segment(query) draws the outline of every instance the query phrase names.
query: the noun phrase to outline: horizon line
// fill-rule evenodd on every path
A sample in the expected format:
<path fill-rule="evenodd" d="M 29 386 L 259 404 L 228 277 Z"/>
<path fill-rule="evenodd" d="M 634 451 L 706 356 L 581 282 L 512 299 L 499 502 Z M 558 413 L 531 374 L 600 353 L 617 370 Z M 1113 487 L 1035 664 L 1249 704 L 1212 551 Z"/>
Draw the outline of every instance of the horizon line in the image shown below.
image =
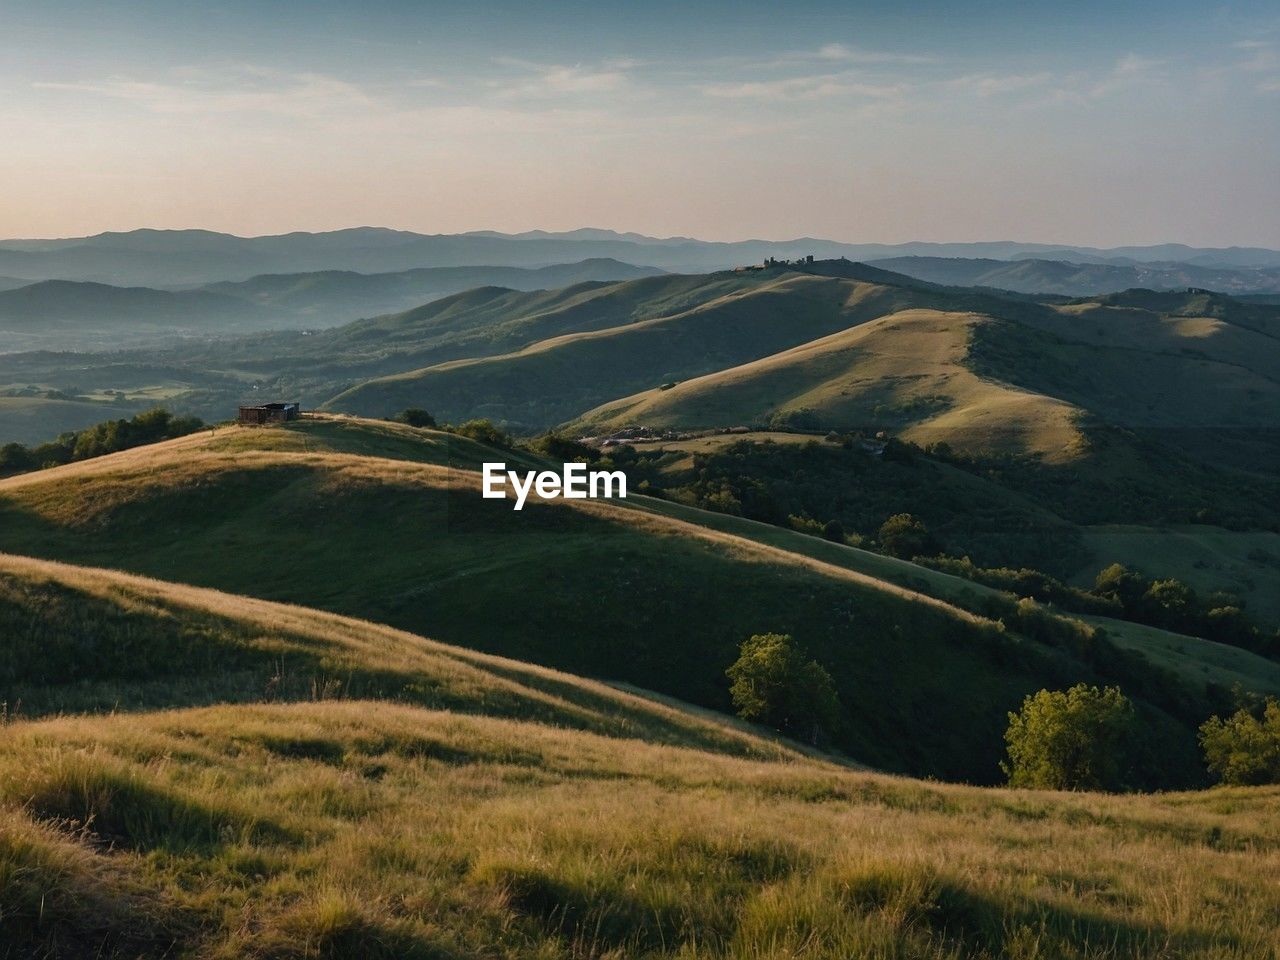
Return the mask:
<path fill-rule="evenodd" d="M 628 236 L 664 243 L 688 242 L 713 245 L 822 243 L 847 246 L 901 247 L 915 245 L 942 246 L 1007 245 L 1101 251 L 1105 252 L 1129 248 L 1182 247 L 1191 250 L 1227 251 L 1234 250 L 1259 250 L 1280 253 L 1280 248 L 1251 244 L 1199 245 L 1179 240 L 1118 243 L 1106 246 L 1090 243 L 1075 243 L 1063 241 L 999 239 L 881 241 L 877 240 L 841 240 L 808 235 L 782 239 L 747 237 L 729 240 L 705 239 L 688 234 L 657 236 L 633 230 L 585 226 L 559 230 L 540 228 L 516 231 L 481 228 L 455 232 L 436 233 L 364 223 L 350 226 L 316 230 L 295 229 L 276 233 L 244 234 L 201 227 L 158 227 L 142 226 L 125 229 L 110 229 L 88 234 L 37 237 L 29 236 L 0 238 L 1 244 L 62 242 L 143 233 L 199 233 L 242 240 L 276 239 L 299 235 L 314 236 L 363 231 L 377 231 L 423 238 L 441 238 L 490 236 L 518 239 L 533 234 L 546 234 L 550 240 L 586 232 L 613 234 L 620 242 L 629 242 Z"/>

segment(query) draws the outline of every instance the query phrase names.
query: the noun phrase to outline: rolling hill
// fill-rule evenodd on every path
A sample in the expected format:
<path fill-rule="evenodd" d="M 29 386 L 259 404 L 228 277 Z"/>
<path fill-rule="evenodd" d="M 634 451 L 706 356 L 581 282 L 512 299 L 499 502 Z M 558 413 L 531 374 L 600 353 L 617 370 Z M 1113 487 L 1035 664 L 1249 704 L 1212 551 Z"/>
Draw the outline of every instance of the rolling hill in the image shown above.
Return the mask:
<path fill-rule="evenodd" d="M 246 399 L 275 394 L 337 411 L 384 417 L 414 405 L 452 422 L 486 416 L 520 433 L 574 421 L 593 429 L 640 421 L 618 411 L 633 409 L 660 424 L 713 428 L 783 424 L 814 430 L 859 428 L 945 442 L 959 451 L 1050 454 L 1059 461 L 1081 450 L 1077 435 L 1109 428 L 1131 432 L 1197 460 L 1272 470 L 1280 461 L 1271 433 L 1277 386 L 1280 310 L 1204 292 L 1133 291 L 1067 301 L 935 285 L 847 260 L 757 270 L 588 282 L 551 290 L 519 291 L 489 286 L 458 293 L 419 307 L 322 331 L 271 333 L 162 348 L 71 355 L 26 353 L 0 356 L 0 388 L 55 390 L 92 396 L 110 390 L 141 396 L 161 388 L 175 408 L 217 421 Z M 922 322 L 892 319 L 907 311 L 964 318 L 935 344 Z M 996 444 L 992 424 L 1008 435 Z"/>
<path fill-rule="evenodd" d="M 285 322 L 288 315 L 223 294 L 207 290 L 175 291 L 117 287 L 104 284 L 49 280 L 0 292 L 0 332 L 47 332 L 51 329 L 133 332 L 157 328 L 207 332 L 252 329 Z"/>
<path fill-rule="evenodd" d="M 425 406 L 448 418 L 484 416 L 534 430 L 565 421 L 600 403 L 641 388 L 708 373 L 775 353 L 915 304 L 937 302 L 945 295 L 914 285 L 897 286 L 779 268 L 747 274 L 710 274 L 697 287 L 716 296 L 670 306 L 666 312 L 641 321 L 562 332 L 511 353 L 466 359 L 368 381 L 333 398 L 327 408 L 366 415 L 385 415 L 410 405 Z M 876 271 L 877 280 L 895 275 Z"/>
<path fill-rule="evenodd" d="M 842 763 L 679 703 L 453 647 L 371 623 L 113 572 L 0 555 L 0 620 L 20 656 L 0 666 L 0 701 L 30 695 L 30 712 L 8 716 L 0 749 L 0 908 L 4 951 L 15 956 L 177 957 L 724 956 L 983 958 L 1274 957 L 1276 902 L 1272 887 L 1255 882 L 1275 847 L 1274 788 L 1134 796 L 986 790 L 885 776 Z"/>
<path fill-rule="evenodd" d="M 343 271 L 302 274 L 261 275 L 242 282 L 216 283 L 193 289 L 168 290 L 57 280 L 15 284 L 12 290 L 0 283 L 0 352 L 38 349 L 81 350 L 138 346 L 163 338 L 224 337 L 266 330 L 327 327 L 422 306 L 426 302 L 477 287 L 501 284 L 511 289 L 536 290 L 649 276 L 662 271 L 600 259 L 531 269 L 492 267 L 463 267 L 413 270 L 400 273 L 366 274 Z"/>
<path fill-rule="evenodd" d="M 1164 290 L 1184 289 L 1190 287 L 1205 288 L 1231 295 L 1280 292 L 1280 267 L 1230 269 L 1186 263 L 1151 263 L 1075 262 L 1065 259 L 1024 258 L 1015 260 L 930 257 L 895 257 L 873 261 L 877 266 L 926 281 L 945 285 L 986 287 L 1035 294 L 1056 294 L 1074 297 L 1097 295 L 1137 288 Z"/>
<path fill-rule="evenodd" d="M 365 618 L 473 649 L 639 685 L 719 710 L 727 706 L 724 671 L 744 637 L 767 630 L 793 633 L 830 667 L 847 710 L 836 742 L 852 756 L 883 768 L 984 782 L 994 779 L 1005 713 L 1030 691 L 1086 677 L 1119 680 L 1139 697 L 1152 730 L 1163 731 L 1167 750 L 1157 777 L 1171 784 L 1199 779 L 1191 728 L 1213 708 L 1211 658 L 1196 658 L 1194 670 L 1178 666 L 1205 642 L 1183 637 L 1160 653 L 1163 666 L 1126 656 L 1127 640 L 1078 642 L 1090 630 L 1064 621 L 1025 639 L 1013 600 L 948 577 L 941 600 L 927 588 L 938 576 L 907 564 L 904 575 L 885 578 L 882 557 L 845 547 L 814 555 L 824 545 L 800 534 L 780 545 L 769 531 L 724 530 L 717 515 L 639 498 L 616 504 L 564 500 L 535 504 L 516 514 L 506 502 L 480 499 L 475 466 L 483 459 L 506 459 L 503 453 L 445 434 L 365 421 L 318 419 L 280 430 L 225 429 L 0 481 L 0 550 L 135 572 Z M 1268 662 L 1254 657 L 1256 684 L 1272 684 Z"/>
<path fill-rule="evenodd" d="M 928 284 L 841 260 L 748 273 L 708 275 L 718 296 L 642 320 L 608 326 L 609 316 L 594 311 L 595 328 L 516 326 L 548 337 L 503 354 L 495 350 L 369 380 L 336 395 L 327 408 L 381 417 L 410 406 L 425 407 L 450 420 L 485 416 L 527 432 L 574 420 L 573 429 L 592 431 L 636 424 L 654 427 L 709 428 L 785 423 L 805 429 L 883 429 L 977 453 L 1033 453 L 1067 459 L 1084 449 L 1072 424 L 1086 420 L 1162 438 L 1200 457 L 1243 462 L 1276 458 L 1265 437 L 1280 399 L 1280 311 L 1212 294 L 1138 291 L 1067 302 L 1041 302 Z M 466 325 L 479 329 L 476 314 L 464 311 Z M 523 303 L 503 303 L 501 309 L 520 313 Z"/>
<path fill-rule="evenodd" d="M 923 444 L 940 442 L 975 455 L 1026 453 L 1061 461 L 1087 453 L 1078 426 L 1087 420 L 1124 428 L 1178 447 L 1180 452 L 1256 465 L 1275 460 L 1273 411 L 1280 408 L 1280 323 L 1273 312 L 1206 295 L 1136 293 L 1011 311 L 996 305 L 993 315 L 932 311 L 900 311 L 836 335 L 749 363 L 614 401 L 580 417 L 570 429 L 603 433 L 630 424 L 680 429 L 779 424 L 813 430 L 841 429 L 886 430 Z"/>
<path fill-rule="evenodd" d="M 498 287 L 524 291 L 558 289 L 583 283 L 628 280 L 662 273 L 655 268 L 634 266 L 605 257 L 536 268 L 489 266 L 431 267 L 399 272 L 366 274 L 347 271 L 289 274 L 265 274 L 243 281 L 208 284 L 201 290 L 226 295 L 289 314 L 314 325 L 328 327 L 362 318 L 399 313 L 447 296 L 482 287 Z"/>
<path fill-rule="evenodd" d="M 607 433 L 632 423 L 668 430 L 704 429 L 741 423 L 768 423 L 812 429 L 867 427 L 887 430 L 924 446 L 942 440 L 956 448 L 988 454 L 1029 453 L 1052 461 L 1073 459 L 1084 443 L 1076 424 L 1084 412 L 1062 401 L 978 376 L 964 364 L 977 327 L 997 322 L 982 315 L 906 309 L 760 360 L 610 403 L 587 413 L 570 427 L 577 432 Z"/>

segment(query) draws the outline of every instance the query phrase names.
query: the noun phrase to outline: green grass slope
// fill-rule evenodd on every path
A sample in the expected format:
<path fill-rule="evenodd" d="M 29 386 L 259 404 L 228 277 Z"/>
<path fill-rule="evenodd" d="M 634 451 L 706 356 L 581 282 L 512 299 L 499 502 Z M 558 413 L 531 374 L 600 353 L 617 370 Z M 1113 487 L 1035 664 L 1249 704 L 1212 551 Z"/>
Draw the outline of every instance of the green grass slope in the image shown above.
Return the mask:
<path fill-rule="evenodd" d="M 0 554 L 0 633 L 11 656 L 0 662 L 0 699 L 8 704 L 0 745 L 0 956 L 79 958 L 374 958 L 789 957 L 945 960 L 1276 960 L 1280 895 L 1264 877 L 1280 847 L 1274 787 L 1128 796 L 986 790 L 909 780 L 853 768 L 694 709 L 346 617 L 107 571 Z"/>
<path fill-rule="evenodd" d="M 981 456 L 1029 453 L 1061 462 L 1087 452 L 1079 425 L 1084 418 L 1129 430 L 1210 460 L 1224 449 L 1251 467 L 1275 463 L 1274 410 L 1280 408 L 1280 326 L 1267 311 L 1210 295 L 1133 293 L 1067 305 L 996 309 L 992 314 L 910 309 L 768 357 L 662 389 L 656 388 L 607 403 L 575 420 L 570 430 L 605 431 L 631 424 L 682 429 L 784 423 L 811 429 L 883 428 L 923 445 L 944 440 L 954 449 Z"/>
<path fill-rule="evenodd" d="M 703 715 L 545 668 L 446 645 L 385 626 L 328 613 L 105 570 L 0 553 L 0 623 L 7 655 L 0 669 L 0 696 L 7 722 L 63 713 L 128 712 L 231 702 L 283 702 L 340 699 L 392 700 L 429 708 L 474 713 L 741 755 L 778 758 L 801 755 L 725 716 Z"/>
<path fill-rule="evenodd" d="M 956 448 L 986 454 L 1030 453 L 1053 459 L 1071 459 L 1082 441 L 1074 423 L 1082 411 L 1052 398 L 975 375 L 965 364 L 975 329 L 997 322 L 982 315 L 908 309 L 757 361 L 607 404 L 584 415 L 569 428 L 579 432 L 607 432 L 628 424 L 684 430 L 739 424 L 791 423 L 814 429 L 862 427 L 887 430 L 923 445 L 944 440 Z"/>
<path fill-rule="evenodd" d="M 1164 528 L 1153 528 L 1125 525 L 1089 526 L 1083 530 L 1084 542 L 1093 555 L 1091 562 L 1080 569 L 1075 578 L 1078 583 L 1090 583 L 1101 567 L 1112 562 L 1120 562 L 1155 578 L 1175 577 L 1205 595 L 1224 590 L 1243 599 L 1249 612 L 1263 623 L 1280 624 L 1280 534 L 1269 531 L 1234 531 L 1206 525 L 1181 525 Z"/>
<path fill-rule="evenodd" d="M 875 318 L 921 299 L 934 299 L 937 295 L 909 288 L 785 271 L 765 271 L 755 274 L 686 278 L 700 293 L 715 292 L 719 295 L 687 305 L 672 304 L 672 310 L 648 319 L 555 333 L 517 352 L 459 360 L 363 383 L 335 397 L 326 407 L 366 415 L 385 415 L 408 406 L 424 406 L 449 419 L 483 416 L 536 428 L 567 420 L 603 402 L 667 382 L 697 376 L 764 357 Z"/>
<path fill-rule="evenodd" d="M 856 264 L 836 260 L 801 269 L 679 279 L 705 296 L 688 308 L 637 318 L 621 323 L 591 300 L 582 305 L 593 321 L 565 326 L 502 321 L 530 336 L 520 348 L 505 353 L 457 341 L 456 359 L 359 383 L 327 402 L 330 409 L 383 416 L 408 406 L 424 406 L 451 420 L 483 415 L 529 431 L 572 420 L 574 429 L 607 429 L 630 424 L 691 428 L 787 423 L 811 429 L 860 427 L 896 431 L 923 443 L 941 441 L 972 455 L 1028 454 L 1066 462 L 1086 452 L 1081 421 L 1132 431 L 1201 461 L 1280 468 L 1271 412 L 1280 404 L 1280 310 L 1211 294 L 1134 291 L 1081 301 L 1047 304 L 988 291 L 933 286 Z M 493 296 L 499 314 L 527 309 Z M 476 305 L 467 305 L 457 322 L 474 324 Z"/>
<path fill-rule="evenodd" d="M 236 366 L 248 364 L 254 369 L 278 370 L 317 365 L 343 371 L 351 375 L 400 372 L 447 360 L 506 353 L 554 336 L 618 326 L 684 309 L 763 282 L 754 275 L 721 274 L 708 276 L 661 275 L 617 282 L 590 281 L 544 290 L 524 291 L 493 285 L 474 287 L 401 312 L 360 320 L 301 339 L 283 333 L 212 345 L 192 355 L 200 363 Z"/>
<path fill-rule="evenodd" d="M 854 568 L 678 518 L 596 501 L 538 502 L 516 514 L 507 502 L 480 499 L 476 472 L 437 464 L 451 458 L 438 433 L 385 425 L 319 420 L 288 430 L 225 429 L 0 482 L 0 550 L 109 567 L 377 620 L 446 642 L 588 675 L 626 681 L 713 708 L 729 707 L 724 672 L 741 641 L 757 631 L 791 632 L 828 666 L 841 690 L 846 716 L 836 742 L 852 756 L 881 767 L 983 782 L 995 779 L 1005 713 L 1032 690 L 1087 679 L 1121 679 L 1148 703 L 1150 722 L 1186 748 L 1170 775 L 1198 778 L 1191 730 L 1211 709 L 1204 681 L 1162 686 L 1164 674 L 1086 645 L 1022 641 L 981 616 Z M 349 443 L 365 428 L 384 456 L 329 452 L 324 447 Z M 279 449 L 301 438 L 304 451 Z M 416 440 L 423 454 L 405 457 Z"/>

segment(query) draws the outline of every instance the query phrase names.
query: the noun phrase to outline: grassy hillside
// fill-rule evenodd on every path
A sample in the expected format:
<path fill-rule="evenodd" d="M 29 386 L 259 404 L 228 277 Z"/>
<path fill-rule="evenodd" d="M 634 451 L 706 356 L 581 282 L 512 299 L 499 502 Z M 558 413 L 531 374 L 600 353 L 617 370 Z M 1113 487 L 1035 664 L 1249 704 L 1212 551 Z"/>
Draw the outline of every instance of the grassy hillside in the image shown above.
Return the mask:
<path fill-rule="evenodd" d="M 0 619 L 9 655 L 0 669 L 0 696 L 7 722 L 63 713 L 127 711 L 234 702 L 281 702 L 363 698 L 542 723 L 622 737 L 763 758 L 795 758 L 802 754 L 725 717 L 705 716 L 573 676 L 444 644 L 366 621 L 105 570 L 0 554 Z"/>
<path fill-rule="evenodd" d="M 869 550 L 829 542 L 818 537 L 737 516 L 708 512 L 668 501 L 645 498 L 634 502 L 637 508 L 680 519 L 835 566 L 947 602 L 965 610 L 980 611 L 1010 600 L 1010 595 L 972 581 Z M 1138 653 L 1162 671 L 1169 672 L 1195 688 L 1209 682 L 1223 689 L 1241 688 L 1263 694 L 1280 695 L 1280 664 L 1244 649 L 1110 617 L 1066 614 L 1065 618 L 1088 623 L 1104 631 L 1107 640 L 1123 650 Z"/>
<path fill-rule="evenodd" d="M 1037 454 L 1051 462 L 1073 459 L 1087 450 L 1077 426 L 1083 418 L 1121 427 L 1211 460 L 1229 451 L 1233 460 L 1272 465 L 1277 456 L 1271 411 L 1280 405 L 1280 328 L 1272 314 L 1219 297 L 1133 293 L 1127 296 L 1055 306 L 1001 308 L 994 315 L 909 309 L 769 357 L 677 384 L 658 386 L 589 411 L 571 425 L 570 430 L 607 431 L 631 424 L 682 429 L 785 423 L 805 429 L 884 429 L 924 445 L 940 441 L 971 455 Z"/>
<path fill-rule="evenodd" d="M 221 430 L 0 482 L 0 549 L 106 566 L 374 619 L 444 641 L 589 675 L 631 682 L 716 709 L 728 706 L 725 670 L 744 638 L 762 631 L 791 632 L 828 666 L 840 687 L 847 715 L 837 741 L 850 755 L 892 769 L 983 781 L 995 778 L 1005 713 L 1033 689 L 1110 676 L 1148 697 L 1149 721 L 1185 750 L 1164 770 L 1173 779 L 1199 776 L 1190 731 L 1215 705 L 1204 680 L 1162 686 L 1163 673 L 1116 656 L 1111 644 L 1078 646 L 1068 628 L 1059 639 L 1020 640 L 981 616 L 843 564 L 639 508 L 580 501 L 537 503 L 516 514 L 506 502 L 480 499 L 476 473 L 434 464 L 475 465 L 475 458 L 504 458 L 442 434 L 393 426 L 352 423 L 317 421 L 292 430 Z M 367 442 L 379 457 L 327 452 Z"/>
<path fill-rule="evenodd" d="M 1167 957 L 1242 960 L 1274 958 L 1280 900 L 1264 876 L 1275 855 L 1274 789 L 1135 797 L 989 792 L 855 773 L 814 761 L 775 762 L 606 738 L 586 732 L 381 703 L 326 702 L 289 705 L 231 706 L 89 720 L 66 718 L 10 727 L 0 748 L 0 890 L 7 946 L 24 953 L 143 957 L 761 957 L 1110 960 Z"/>
<path fill-rule="evenodd" d="M 964 363 L 976 328 L 997 322 L 979 315 L 908 309 L 754 362 L 604 405 L 584 415 L 569 428 L 581 432 L 608 432 L 630 423 L 683 430 L 731 425 L 777 423 L 812 428 L 834 427 L 884 429 L 923 445 L 943 440 L 958 448 L 983 453 L 1033 453 L 1051 460 L 1068 459 L 1079 452 L 1081 438 L 1074 424 L 1081 411 L 1052 398 L 975 375 Z"/>
<path fill-rule="evenodd" d="M 724 281 L 709 288 L 703 277 L 698 290 L 715 290 L 720 295 L 638 322 L 595 327 L 545 339 L 514 353 L 448 363 L 364 383 L 334 398 L 327 407 L 368 415 L 382 415 L 410 405 L 426 406 L 446 417 L 486 416 L 535 428 L 561 422 L 612 398 L 754 360 L 876 318 L 931 294 L 911 289 L 773 269 L 747 275 L 724 275 Z"/>
<path fill-rule="evenodd" d="M 1082 301 L 1042 303 L 975 290 L 935 287 L 844 260 L 725 276 L 721 295 L 638 322 L 611 323 L 615 318 L 589 303 L 592 324 L 515 323 L 530 339 L 508 353 L 487 349 L 358 384 L 328 402 L 329 408 L 382 416 L 408 406 L 424 406 L 451 420 L 483 415 L 528 431 L 571 419 L 574 430 L 610 429 L 625 425 L 690 428 L 785 424 L 810 429 L 886 429 L 923 443 L 945 442 L 954 449 L 981 455 L 1033 454 L 1050 461 L 1067 461 L 1085 452 L 1081 420 L 1131 431 L 1195 459 L 1268 469 L 1280 467 L 1269 411 L 1280 403 L 1280 312 L 1211 294 L 1135 291 Z M 500 316 L 537 308 L 489 298 Z M 456 318 L 470 327 L 480 318 L 470 303 Z M 681 278 L 706 295 L 710 278 Z"/>
<path fill-rule="evenodd" d="M 827 261 L 791 268 L 583 283 L 544 292 L 480 287 L 410 310 L 318 332 L 266 334 L 111 354 L 0 356 L 0 385 L 136 392 L 164 383 L 179 386 L 174 406 L 211 420 L 222 419 L 241 399 L 269 395 L 300 399 L 304 404 L 382 417 L 418 405 L 449 421 L 486 416 L 530 433 L 608 405 L 610 415 L 628 406 L 666 421 L 714 426 L 767 425 L 774 419 L 819 428 L 852 426 L 908 432 L 972 452 L 1031 451 L 1062 460 L 1078 449 L 1079 420 L 1127 430 L 1200 461 L 1277 471 L 1280 458 L 1267 412 L 1276 404 L 1280 310 L 1211 294 L 1134 291 L 1073 302 L 934 285 L 850 261 Z M 293 297 L 289 278 L 269 278 L 263 297 Z M 883 321 L 875 331 L 853 332 L 871 321 Z M 675 383 L 670 397 L 651 393 Z"/>
<path fill-rule="evenodd" d="M 1270 869 L 1277 844 L 1274 788 L 1133 796 L 994 791 L 907 780 L 856 769 L 683 706 L 339 616 L 95 569 L 0 555 L 0 626 L 16 655 L 0 669 L 0 699 L 9 705 L 0 746 L 0 953 L 11 956 L 152 958 L 451 957 L 919 958 L 929 960 L 1275 959 L 1280 897 L 1257 877 Z M 39 717 L 43 713 L 105 710 L 112 715 Z"/>
<path fill-rule="evenodd" d="M 1077 572 L 1076 581 L 1092 580 L 1103 560 L 1122 563 L 1156 578 L 1176 577 L 1206 595 L 1223 589 L 1245 600 L 1247 610 L 1265 623 L 1280 624 L 1280 535 L 1270 531 L 1231 531 L 1205 525 L 1189 525 L 1158 529 L 1121 525 L 1085 527 L 1084 542 L 1094 555 L 1092 561 Z"/>
<path fill-rule="evenodd" d="M 1271 413 L 1280 403 L 1280 323 L 1274 316 L 1205 296 L 1189 298 L 1154 294 L 1059 306 L 1046 313 L 1030 314 L 1018 325 L 977 328 L 971 352 L 974 370 L 1078 404 L 1107 422 L 1133 428 L 1174 430 L 1188 427 L 1201 429 L 1270 428 L 1274 422 Z"/>

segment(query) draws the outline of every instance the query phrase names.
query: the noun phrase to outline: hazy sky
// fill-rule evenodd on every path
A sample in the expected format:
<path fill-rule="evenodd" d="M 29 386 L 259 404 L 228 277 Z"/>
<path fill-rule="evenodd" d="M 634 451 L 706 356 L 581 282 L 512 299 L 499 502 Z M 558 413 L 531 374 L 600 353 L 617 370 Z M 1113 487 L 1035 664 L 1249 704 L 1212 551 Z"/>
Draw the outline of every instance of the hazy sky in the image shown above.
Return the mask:
<path fill-rule="evenodd" d="M 853 241 L 1020 239 L 1102 245 L 1171 241 L 1280 247 L 1280 3 L 908 2 L 629 3 L 187 2 L 0 0 L 0 236 L 64 236 L 138 227 L 203 227 L 249 235 L 370 224 L 432 232 L 600 227 L 717 239 L 811 235 Z"/>

